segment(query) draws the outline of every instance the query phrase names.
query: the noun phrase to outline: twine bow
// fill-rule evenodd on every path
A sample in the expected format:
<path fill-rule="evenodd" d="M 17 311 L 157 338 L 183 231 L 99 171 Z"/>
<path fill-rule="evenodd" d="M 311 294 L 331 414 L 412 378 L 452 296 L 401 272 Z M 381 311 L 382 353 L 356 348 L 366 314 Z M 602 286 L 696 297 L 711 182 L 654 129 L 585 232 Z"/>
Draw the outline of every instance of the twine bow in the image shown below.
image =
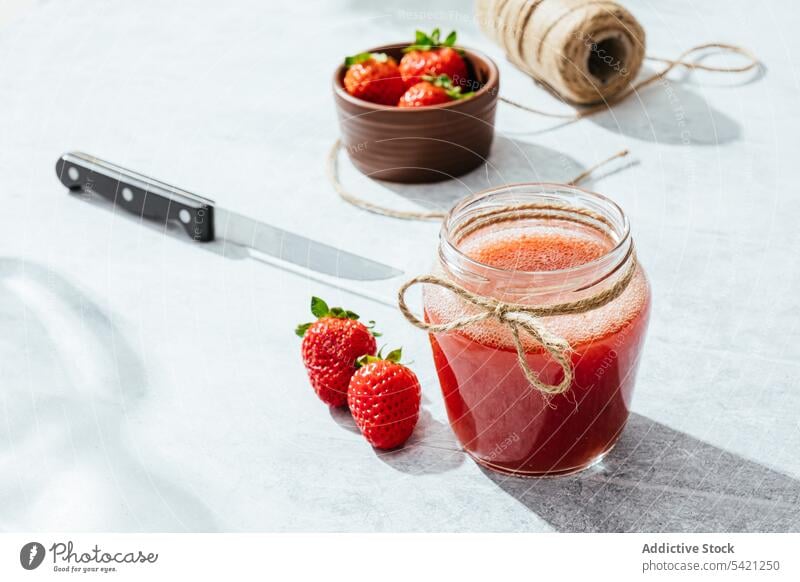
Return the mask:
<path fill-rule="evenodd" d="M 576 301 L 544 306 L 533 306 L 506 302 L 474 293 L 451 281 L 435 275 L 418 276 L 406 282 L 398 291 L 398 307 L 406 319 L 417 328 L 433 333 L 449 332 L 492 319 L 506 326 L 511 334 L 518 358 L 518 363 L 530 385 L 544 394 L 553 395 L 562 394 L 569 389 L 574 378 L 574 372 L 570 354 L 572 349 L 567 340 L 547 330 L 540 318 L 548 316 L 583 313 L 605 305 L 621 295 L 634 276 L 637 266 L 635 255 L 631 248 L 627 271 L 613 285 L 594 295 Z M 417 284 L 431 284 L 447 289 L 468 303 L 481 309 L 479 313 L 454 319 L 446 323 L 437 324 L 423 321 L 410 311 L 405 300 L 406 291 Z M 564 378 L 557 384 L 549 384 L 541 380 L 528 363 L 524 346 L 520 334 L 521 330 L 525 332 L 549 354 L 562 368 Z"/>

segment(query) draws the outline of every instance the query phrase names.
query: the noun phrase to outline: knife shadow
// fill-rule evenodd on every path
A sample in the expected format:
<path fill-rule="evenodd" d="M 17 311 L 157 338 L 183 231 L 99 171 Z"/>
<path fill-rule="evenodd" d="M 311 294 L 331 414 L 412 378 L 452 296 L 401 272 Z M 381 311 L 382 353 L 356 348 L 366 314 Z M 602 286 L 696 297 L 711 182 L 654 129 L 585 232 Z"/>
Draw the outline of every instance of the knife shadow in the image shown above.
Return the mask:
<path fill-rule="evenodd" d="M 69 191 L 70 196 L 103 211 L 111 213 L 123 220 L 133 222 L 140 226 L 186 244 L 190 244 L 205 251 L 234 260 L 239 260 L 254 257 L 247 248 L 224 240 L 214 240 L 206 242 L 199 242 L 194 240 L 174 221 L 164 221 L 147 218 L 129 212 L 103 197 L 92 192 L 84 190 Z"/>
<path fill-rule="evenodd" d="M 375 281 L 354 281 L 330 275 L 319 275 L 310 269 L 284 262 L 279 259 L 273 259 L 240 245 L 230 242 L 225 239 L 218 239 L 206 242 L 199 242 L 191 239 L 183 229 L 173 221 L 163 221 L 146 218 L 133 214 L 123 209 L 117 209 L 116 204 L 94 193 L 81 190 L 68 192 L 70 196 L 104 212 L 110 212 L 120 219 L 137 223 L 138 227 L 143 227 L 185 244 L 190 244 L 207 252 L 233 260 L 251 259 L 293 275 L 335 288 L 382 305 L 394 308 L 396 305 L 393 292 L 395 288 L 394 283 L 397 277 Z M 392 289 L 392 293 L 387 292 L 385 286 L 373 287 L 375 283 L 386 284 Z M 403 274 L 402 270 L 397 270 L 399 276 Z"/>

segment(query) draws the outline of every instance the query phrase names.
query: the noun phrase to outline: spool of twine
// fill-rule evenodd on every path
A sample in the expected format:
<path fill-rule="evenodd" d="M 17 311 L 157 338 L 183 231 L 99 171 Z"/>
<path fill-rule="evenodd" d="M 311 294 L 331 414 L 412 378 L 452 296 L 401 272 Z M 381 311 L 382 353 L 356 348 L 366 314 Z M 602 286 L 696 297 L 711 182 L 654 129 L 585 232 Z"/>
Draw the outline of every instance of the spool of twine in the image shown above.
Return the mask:
<path fill-rule="evenodd" d="M 626 88 L 639 72 L 645 56 L 645 33 L 641 25 L 627 9 L 611 0 L 477 0 L 478 21 L 483 31 L 504 49 L 508 59 L 519 68 L 563 98 L 576 104 L 591 104 L 606 100 Z"/>
<path fill-rule="evenodd" d="M 613 284 L 577 301 L 542 306 L 504 302 L 492 297 L 481 295 L 438 275 L 425 275 L 416 277 L 406 282 L 398 291 L 398 307 L 406 319 L 414 326 L 430 333 L 444 333 L 454 331 L 489 320 L 494 320 L 505 326 L 510 333 L 517 355 L 518 365 L 532 388 L 546 395 L 562 394 L 569 389 L 574 378 L 571 356 L 572 348 L 566 339 L 550 332 L 541 321 L 541 317 L 582 314 L 606 305 L 621 295 L 632 281 L 638 267 L 633 244 L 623 263 L 628 266 Z M 458 228 L 458 235 L 462 238 L 478 229 L 504 221 L 537 218 L 555 218 L 572 221 L 602 230 L 598 225 L 606 222 L 603 217 L 589 210 L 572 206 L 540 203 L 526 203 L 504 206 L 477 214 Z M 416 316 L 408 307 L 405 296 L 409 288 L 421 284 L 435 285 L 450 291 L 467 304 L 477 309 L 477 313 L 465 315 L 443 323 L 430 323 Z M 531 368 L 527 359 L 526 350 L 521 337 L 522 332 L 527 333 L 563 370 L 562 380 L 556 384 L 545 383 Z"/>
<path fill-rule="evenodd" d="M 647 56 L 644 30 L 632 14 L 622 6 L 610 0 L 476 0 L 477 18 L 484 33 L 502 47 L 507 57 L 514 65 L 555 94 L 558 98 L 578 105 L 589 106 L 568 114 L 553 113 L 533 108 L 504 97 L 499 98 L 506 103 L 531 112 L 550 117 L 576 120 L 600 111 L 663 77 L 676 67 L 725 73 L 741 73 L 757 68 L 759 60 L 745 48 L 725 43 L 706 43 L 689 48 L 675 59 Z M 728 67 L 706 65 L 688 60 L 692 55 L 710 49 L 736 53 L 748 59 L 744 65 Z M 645 59 L 664 64 L 662 69 L 637 81 L 636 77 Z"/>

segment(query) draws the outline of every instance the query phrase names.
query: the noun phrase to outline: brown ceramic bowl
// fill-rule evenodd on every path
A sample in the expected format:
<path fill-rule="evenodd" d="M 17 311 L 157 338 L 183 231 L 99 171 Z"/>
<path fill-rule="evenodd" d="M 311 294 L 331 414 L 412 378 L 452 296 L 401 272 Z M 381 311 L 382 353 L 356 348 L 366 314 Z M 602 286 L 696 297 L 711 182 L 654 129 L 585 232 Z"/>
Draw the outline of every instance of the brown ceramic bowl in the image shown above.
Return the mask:
<path fill-rule="evenodd" d="M 371 103 L 349 95 L 342 86 L 346 68 L 342 65 L 335 71 L 333 87 L 343 144 L 356 168 L 370 177 L 387 181 L 411 183 L 440 181 L 466 173 L 484 163 L 488 156 L 493 139 L 495 113 L 499 90 L 499 72 L 494 62 L 479 52 L 462 48 L 473 86 L 462 88 L 464 92 L 474 90 L 475 94 L 470 98 L 449 103 L 421 108 L 402 108 Z M 408 43 L 376 47 L 368 52 L 387 53 L 399 62 Z"/>

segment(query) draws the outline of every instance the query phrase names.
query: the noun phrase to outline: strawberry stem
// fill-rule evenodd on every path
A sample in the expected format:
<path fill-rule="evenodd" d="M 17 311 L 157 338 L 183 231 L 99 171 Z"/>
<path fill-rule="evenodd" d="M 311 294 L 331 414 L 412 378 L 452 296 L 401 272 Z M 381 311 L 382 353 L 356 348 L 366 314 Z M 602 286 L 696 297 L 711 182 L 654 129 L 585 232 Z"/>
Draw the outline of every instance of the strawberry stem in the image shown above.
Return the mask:
<path fill-rule="evenodd" d="M 384 53 L 373 53 L 365 52 L 355 55 L 346 57 L 344 62 L 345 66 L 349 67 L 353 65 L 362 63 L 370 60 L 374 60 L 377 62 L 386 62 L 388 59 L 388 55 Z"/>
<path fill-rule="evenodd" d="M 461 93 L 461 87 L 453 84 L 449 76 L 445 74 L 441 74 L 435 77 L 428 75 L 423 75 L 421 79 L 443 89 L 451 99 L 462 99 L 470 97 L 474 95 L 474 92 Z"/>
<path fill-rule="evenodd" d="M 338 307 L 329 307 L 327 303 L 322 299 L 313 295 L 310 304 L 311 313 L 315 316 L 317 320 L 327 317 L 342 319 L 358 320 L 360 316 L 355 312 Z M 299 324 L 295 329 L 295 334 L 300 337 L 304 336 L 306 332 L 313 322 Z M 375 323 L 372 319 L 366 327 L 374 337 L 378 337 L 382 334 L 374 330 Z"/>
<path fill-rule="evenodd" d="M 436 48 L 449 47 L 453 47 L 456 41 L 457 37 L 456 31 L 451 31 L 443 42 L 440 40 L 441 32 L 439 28 L 435 28 L 429 35 L 422 31 L 417 30 L 415 34 L 415 39 L 414 43 L 404 49 L 403 52 L 422 51 L 428 51 Z"/>
<path fill-rule="evenodd" d="M 402 348 L 398 348 L 389 352 L 386 356 L 382 356 L 383 347 L 382 347 L 375 356 L 369 355 L 365 355 L 358 359 L 356 363 L 356 367 L 362 367 L 368 364 L 383 361 L 388 361 L 399 365 L 402 357 Z"/>

